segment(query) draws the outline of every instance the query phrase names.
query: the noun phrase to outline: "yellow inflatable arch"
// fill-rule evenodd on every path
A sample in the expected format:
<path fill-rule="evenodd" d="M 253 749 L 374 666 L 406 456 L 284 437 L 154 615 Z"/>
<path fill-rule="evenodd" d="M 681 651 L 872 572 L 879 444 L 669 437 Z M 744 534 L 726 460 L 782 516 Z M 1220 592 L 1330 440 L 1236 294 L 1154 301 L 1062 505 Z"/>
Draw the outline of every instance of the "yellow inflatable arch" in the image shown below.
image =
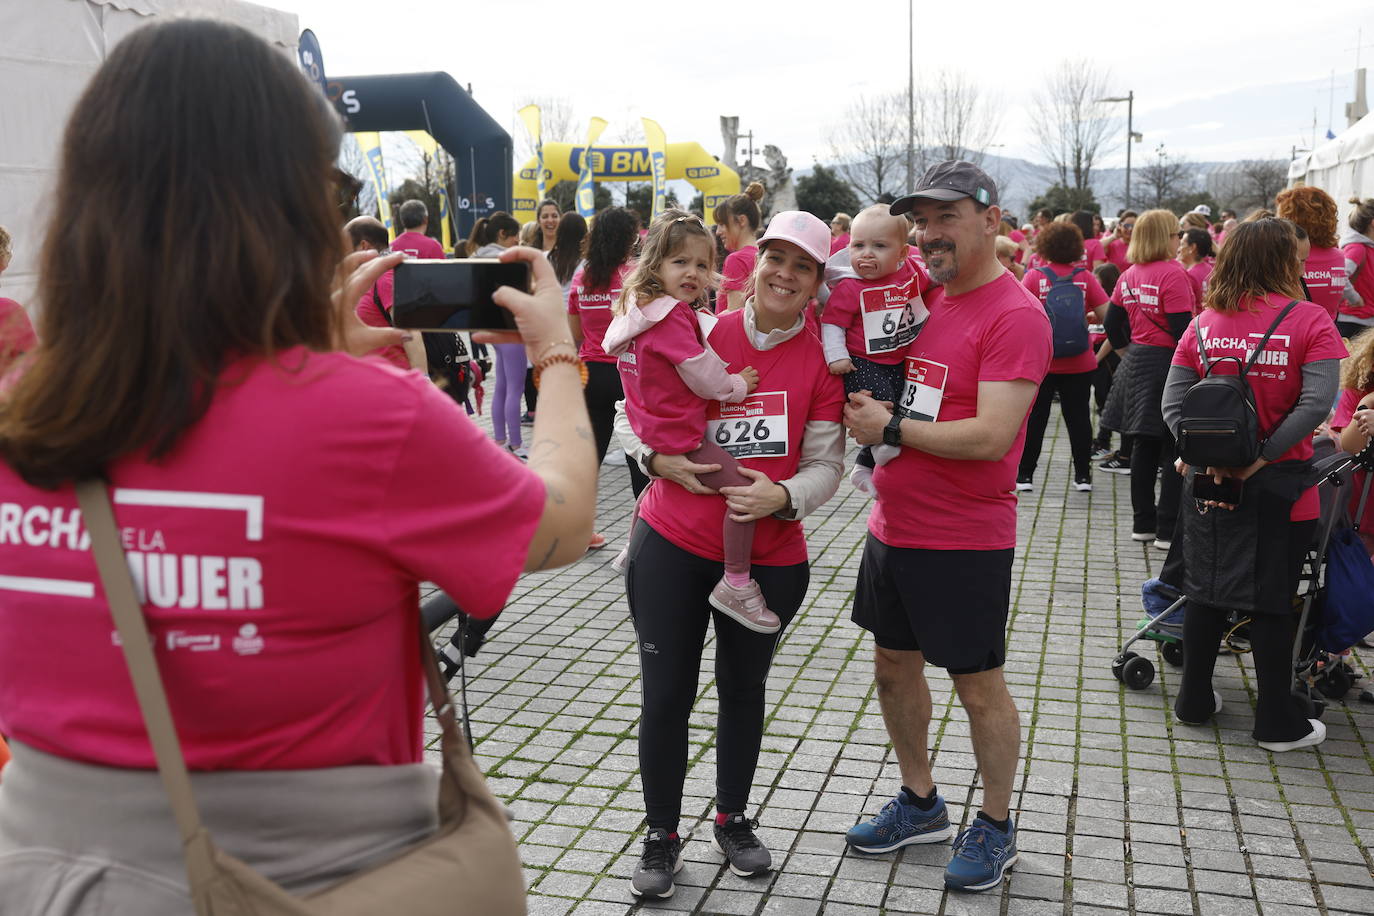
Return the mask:
<path fill-rule="evenodd" d="M 740 191 L 740 180 L 736 172 L 716 159 L 697 142 L 666 143 L 666 178 L 685 179 L 703 194 L 706 223 L 712 224 L 715 206 Z M 647 146 L 594 146 L 591 150 L 593 179 L 597 181 L 652 181 L 650 152 Z M 577 181 L 586 149 L 583 145 L 550 142 L 543 145 L 546 185 L 550 187 L 559 181 Z M 512 213 L 522 224 L 534 220 L 537 201 L 537 159 L 532 157 L 514 174 Z"/>

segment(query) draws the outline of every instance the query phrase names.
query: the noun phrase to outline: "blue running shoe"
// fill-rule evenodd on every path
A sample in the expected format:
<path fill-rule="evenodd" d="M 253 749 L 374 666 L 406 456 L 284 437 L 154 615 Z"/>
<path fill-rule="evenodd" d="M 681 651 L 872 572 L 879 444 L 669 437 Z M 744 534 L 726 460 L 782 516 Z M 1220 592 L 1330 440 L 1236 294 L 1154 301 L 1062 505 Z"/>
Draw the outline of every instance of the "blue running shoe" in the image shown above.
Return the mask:
<path fill-rule="evenodd" d="M 1018 860 L 1014 822 L 1007 833 L 1000 830 L 978 816 L 970 826 L 959 834 L 953 843 L 954 853 L 945 873 L 945 886 L 950 889 L 968 891 L 981 891 L 991 889 L 1001 883 L 1007 870 Z"/>
<path fill-rule="evenodd" d="M 941 842 L 949 839 L 955 833 L 948 818 L 944 800 L 937 795 L 933 809 L 924 811 L 910 801 L 903 789 L 897 796 L 886 804 L 877 816 L 854 826 L 846 833 L 846 843 L 856 851 L 873 854 L 884 853 L 909 845 Z"/>

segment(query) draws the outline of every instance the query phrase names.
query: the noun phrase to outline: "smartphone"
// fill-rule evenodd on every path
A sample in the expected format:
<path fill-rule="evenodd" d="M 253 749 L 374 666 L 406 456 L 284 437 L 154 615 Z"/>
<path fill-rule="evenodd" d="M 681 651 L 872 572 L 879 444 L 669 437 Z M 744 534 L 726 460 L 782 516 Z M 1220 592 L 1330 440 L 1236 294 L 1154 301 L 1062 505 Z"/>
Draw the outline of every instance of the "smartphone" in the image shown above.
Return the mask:
<path fill-rule="evenodd" d="M 493 259 L 454 259 L 448 260 L 410 259 L 395 266 L 392 316 L 395 327 L 424 331 L 440 331 L 515 330 L 514 315 L 492 301 L 492 295 L 501 285 L 523 290 L 529 290 L 529 265 L 525 262 L 503 262 Z"/>
<path fill-rule="evenodd" d="M 1225 478 L 1218 485 L 1210 474 L 1202 473 L 1195 473 L 1193 479 L 1193 497 L 1198 500 L 1213 501 L 1237 506 L 1241 504 L 1243 489 L 1243 481 L 1233 478 Z"/>

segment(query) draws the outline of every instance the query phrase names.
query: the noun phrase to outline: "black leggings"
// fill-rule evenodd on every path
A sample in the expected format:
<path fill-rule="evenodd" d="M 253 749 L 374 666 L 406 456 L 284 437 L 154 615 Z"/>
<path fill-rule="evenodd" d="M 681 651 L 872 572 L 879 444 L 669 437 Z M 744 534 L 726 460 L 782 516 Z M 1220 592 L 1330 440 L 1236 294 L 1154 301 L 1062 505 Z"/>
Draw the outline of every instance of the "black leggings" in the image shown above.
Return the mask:
<path fill-rule="evenodd" d="M 1256 740 L 1281 742 L 1300 739 L 1310 731 L 1305 711 L 1291 692 L 1293 674 L 1291 654 L 1296 631 L 1296 616 L 1292 613 L 1252 615 L 1249 633 L 1257 696 L 1253 735 Z M 1219 643 L 1230 617 L 1227 610 L 1190 601 L 1187 606 L 1184 627 L 1184 670 L 1174 710 L 1180 719 L 1191 722 L 1205 721 L 1213 712 L 1212 679 Z M 1305 554 L 1316 533 L 1317 521 L 1290 522 L 1286 532 L 1278 530 L 1262 537 L 1286 537 L 1287 595 L 1295 595 Z"/>
<path fill-rule="evenodd" d="M 1130 465 L 1131 473 L 1131 497 L 1133 513 L 1133 531 L 1139 533 L 1154 532 L 1159 539 L 1169 541 L 1174 537 L 1182 489 L 1182 479 L 1175 469 L 1175 443 L 1172 436 L 1166 431 L 1162 438 L 1142 435 L 1133 437 Z M 1159 477 L 1159 493 L 1156 501 L 1155 484 Z"/>
<path fill-rule="evenodd" d="M 1058 391 L 1061 412 L 1068 432 L 1075 477 L 1088 477 L 1091 471 L 1091 447 L 1092 434 L 1089 399 L 1096 370 L 1086 372 L 1065 374 L 1047 374 L 1040 386 L 1028 419 L 1024 447 L 1019 466 L 1018 479 L 1031 479 L 1036 469 L 1042 448 L 1044 432 L 1050 415 L 1053 394 Z"/>
<path fill-rule="evenodd" d="M 708 595 L 722 577 L 723 563 L 702 558 L 677 547 L 640 519 L 632 535 L 626 579 L 628 601 L 637 634 L 641 672 L 642 712 L 639 731 L 639 759 L 648 826 L 676 832 L 681 813 L 683 788 L 688 760 L 689 717 L 696 697 L 699 669 L 709 620 L 716 631 L 715 676 L 718 701 L 717 740 L 717 808 L 723 812 L 746 811 L 762 740 L 765 705 L 765 685 L 774 650 L 782 632 L 767 634 L 754 633 L 716 611 L 708 604 Z M 785 628 L 797 612 L 809 585 L 809 562 L 790 566 L 753 566 L 752 575 Z"/>
<path fill-rule="evenodd" d="M 588 380 L 584 393 L 597 451 L 598 469 L 608 450 L 614 427 L 615 404 L 624 398 L 623 388 L 617 367 L 614 363 L 587 361 Z"/>

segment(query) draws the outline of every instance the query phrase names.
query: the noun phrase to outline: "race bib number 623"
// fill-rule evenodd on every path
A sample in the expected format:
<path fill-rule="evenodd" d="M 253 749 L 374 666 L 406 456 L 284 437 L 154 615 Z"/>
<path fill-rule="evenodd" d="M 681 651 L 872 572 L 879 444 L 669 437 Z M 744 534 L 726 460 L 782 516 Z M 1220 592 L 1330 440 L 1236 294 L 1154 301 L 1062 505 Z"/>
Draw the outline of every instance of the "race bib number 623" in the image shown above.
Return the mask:
<path fill-rule="evenodd" d="M 756 392 L 737 404 L 726 404 L 716 401 L 710 402 L 707 409 L 707 440 L 713 442 L 737 459 L 756 457 L 785 457 L 788 452 L 787 391 L 769 392 Z"/>

